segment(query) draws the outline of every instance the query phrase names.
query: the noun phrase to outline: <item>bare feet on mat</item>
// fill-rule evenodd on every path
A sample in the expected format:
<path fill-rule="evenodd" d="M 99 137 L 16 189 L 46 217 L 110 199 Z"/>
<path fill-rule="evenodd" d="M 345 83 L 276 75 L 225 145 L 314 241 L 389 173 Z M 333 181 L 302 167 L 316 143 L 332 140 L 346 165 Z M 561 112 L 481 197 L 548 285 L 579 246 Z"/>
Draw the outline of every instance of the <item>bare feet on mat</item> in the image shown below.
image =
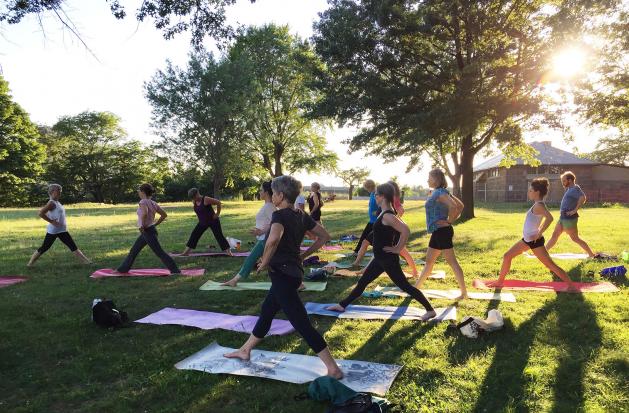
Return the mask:
<path fill-rule="evenodd" d="M 192 251 L 192 249 L 188 247 L 186 247 L 182 253 L 181 253 L 177 255 L 184 256 L 188 256 Z"/>
<path fill-rule="evenodd" d="M 328 376 L 332 377 L 338 380 L 341 380 L 344 376 L 344 374 L 341 369 L 336 369 L 332 370 L 328 370 L 327 375 Z"/>
<path fill-rule="evenodd" d="M 324 309 L 331 311 L 344 312 L 345 310 L 346 309 L 338 304 L 330 306 L 329 306 Z"/>
<path fill-rule="evenodd" d="M 462 294 L 458 296 L 453 300 L 458 301 L 464 300 L 469 298 L 469 297 L 467 293 L 463 293 L 465 294 Z"/>
<path fill-rule="evenodd" d="M 225 353 L 224 356 L 226 358 L 235 358 L 240 359 L 244 361 L 248 361 L 250 358 L 250 351 L 242 350 L 244 349 L 239 349 L 239 350 L 229 353 Z"/>
<path fill-rule="evenodd" d="M 232 249 L 227 249 L 222 252 L 229 256 L 233 256 L 233 254 L 231 250 Z"/>
<path fill-rule="evenodd" d="M 225 286 L 236 287 L 238 283 L 238 282 L 241 278 L 238 274 L 228 281 L 221 283 L 221 285 Z"/>
<path fill-rule="evenodd" d="M 421 317 L 421 321 L 427 321 L 433 318 L 437 315 L 435 311 L 434 310 L 432 311 L 428 311 L 423 315 Z"/>
<path fill-rule="evenodd" d="M 304 283 L 302 282 L 298 288 L 298 291 L 302 291 L 306 290 L 306 287 Z"/>

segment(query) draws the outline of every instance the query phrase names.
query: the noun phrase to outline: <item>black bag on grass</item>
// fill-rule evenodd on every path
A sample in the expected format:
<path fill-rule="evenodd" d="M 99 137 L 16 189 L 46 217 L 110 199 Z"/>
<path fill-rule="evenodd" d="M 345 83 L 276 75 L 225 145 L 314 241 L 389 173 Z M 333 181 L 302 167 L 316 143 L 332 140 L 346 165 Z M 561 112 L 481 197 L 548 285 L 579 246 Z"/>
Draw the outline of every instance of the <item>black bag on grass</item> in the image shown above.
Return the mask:
<path fill-rule="evenodd" d="M 111 300 L 94 299 L 92 307 L 92 320 L 98 325 L 104 327 L 122 327 L 129 321 L 127 313 L 116 309 L 114 302 Z"/>

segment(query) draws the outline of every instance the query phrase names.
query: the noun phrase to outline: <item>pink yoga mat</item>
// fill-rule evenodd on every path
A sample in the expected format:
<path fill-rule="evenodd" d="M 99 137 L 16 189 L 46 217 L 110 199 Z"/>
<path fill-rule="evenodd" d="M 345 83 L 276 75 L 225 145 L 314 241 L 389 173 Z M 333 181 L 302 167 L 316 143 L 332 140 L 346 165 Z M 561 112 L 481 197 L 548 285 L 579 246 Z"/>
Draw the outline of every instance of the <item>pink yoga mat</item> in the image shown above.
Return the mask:
<path fill-rule="evenodd" d="M 514 290 L 560 292 L 569 292 L 567 283 L 563 282 L 540 282 L 520 280 L 507 279 L 500 288 L 510 290 Z M 608 282 L 598 282 L 586 283 L 574 282 L 575 287 L 578 289 L 578 292 L 618 292 L 619 290 L 615 285 Z M 489 286 L 486 284 L 497 280 L 485 280 L 477 279 L 473 281 L 473 287 L 481 289 L 493 289 L 498 288 Z"/>
<path fill-rule="evenodd" d="M 336 246 L 336 245 L 334 246 L 324 246 L 320 249 L 323 251 L 336 251 L 344 249 L 340 246 Z M 305 251 L 309 249 L 311 247 L 307 246 L 302 246 L 299 248 L 303 251 Z"/>
<path fill-rule="evenodd" d="M 217 256 L 221 256 L 228 257 L 227 253 L 219 252 L 202 252 L 200 253 L 191 253 L 185 256 L 178 253 L 168 253 L 172 257 L 179 258 L 198 257 Z M 250 255 L 249 251 L 245 252 L 233 252 L 232 255 L 234 257 L 246 257 Z"/>
<path fill-rule="evenodd" d="M 0 288 L 23 282 L 27 280 L 27 278 L 26 277 L 18 276 L 0 276 Z"/>
<path fill-rule="evenodd" d="M 91 274 L 91 278 L 116 277 L 157 277 L 168 276 L 172 273 L 167 269 L 131 269 L 128 273 L 120 274 L 114 274 L 114 269 L 100 269 Z M 183 269 L 181 271 L 183 276 L 200 276 L 204 274 L 205 269 Z"/>
<path fill-rule="evenodd" d="M 222 329 L 245 333 L 251 333 L 258 319 L 258 316 L 239 316 L 221 313 L 194 310 L 170 308 L 166 308 L 134 322 L 140 323 L 164 325 L 165 324 L 190 326 L 208 330 L 213 329 Z M 289 334 L 295 331 L 290 322 L 286 320 L 274 319 L 271 324 L 271 327 L 267 335 L 284 335 Z"/>

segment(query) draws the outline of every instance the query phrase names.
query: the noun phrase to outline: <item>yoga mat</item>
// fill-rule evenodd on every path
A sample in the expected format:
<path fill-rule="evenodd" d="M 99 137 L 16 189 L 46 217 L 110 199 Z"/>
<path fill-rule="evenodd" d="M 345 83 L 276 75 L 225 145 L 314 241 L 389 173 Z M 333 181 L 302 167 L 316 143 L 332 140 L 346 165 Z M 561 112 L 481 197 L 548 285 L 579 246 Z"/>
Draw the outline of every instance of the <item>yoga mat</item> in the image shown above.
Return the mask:
<path fill-rule="evenodd" d="M 505 280 L 502 287 L 497 287 L 489 286 L 486 284 L 497 280 L 485 280 L 477 279 L 473 281 L 473 287 L 481 289 L 494 289 L 499 288 L 513 290 L 536 291 L 559 292 L 572 292 L 567 290 L 567 283 L 563 282 L 540 282 L 520 280 L 515 280 L 511 279 Z M 620 290 L 615 285 L 608 282 L 599 282 L 585 283 L 575 282 L 573 283 L 578 290 L 577 292 L 616 292 Z"/>
<path fill-rule="evenodd" d="M 191 253 L 188 255 L 182 255 L 179 253 L 169 253 L 169 256 L 176 258 L 184 258 L 201 257 L 218 256 L 229 257 L 229 255 L 223 252 L 202 252 L 198 253 Z M 249 251 L 244 252 L 232 252 L 232 257 L 246 257 L 250 255 Z"/>
<path fill-rule="evenodd" d="M 327 371 L 323 363 L 318 357 L 297 354 L 273 352 L 254 349 L 251 353 L 251 358 L 247 361 L 226 358 L 222 355 L 236 350 L 220 346 L 217 342 L 213 343 L 175 365 L 177 369 L 201 371 L 214 374 L 229 374 L 267 378 L 292 383 L 300 384 L 309 382 L 321 376 L 326 375 Z M 354 360 L 335 360 L 345 375 L 341 382 L 356 391 L 385 395 L 403 366 L 367 362 Z"/>
<path fill-rule="evenodd" d="M 260 290 L 268 291 L 271 286 L 271 282 L 239 282 L 236 287 L 224 286 L 219 282 L 209 280 L 200 287 L 199 290 L 212 291 L 237 291 Z M 305 291 L 324 291 L 328 282 L 309 282 L 307 281 L 303 283 L 306 287 Z"/>
<path fill-rule="evenodd" d="M 376 306 L 354 305 L 349 305 L 344 312 L 338 312 L 325 309 L 328 307 L 337 303 L 317 303 L 309 302 L 305 304 L 308 314 L 312 314 L 342 318 L 355 319 L 390 319 L 413 320 L 420 320 L 426 311 L 422 308 L 414 307 Z M 437 316 L 432 321 L 456 320 L 456 307 L 451 306 L 446 308 L 436 308 Z"/>
<path fill-rule="evenodd" d="M 590 256 L 584 253 L 553 253 L 549 255 L 551 258 L 561 260 L 581 260 L 586 259 Z M 527 253 L 523 254 L 528 258 L 538 258 L 533 254 Z"/>
<path fill-rule="evenodd" d="M 27 280 L 27 277 L 17 276 L 0 276 L 0 288 L 6 287 L 15 284 L 23 282 Z"/>
<path fill-rule="evenodd" d="M 508 302 L 516 302 L 516 298 L 512 293 L 484 292 L 468 292 L 469 299 L 484 300 L 492 300 Z M 438 299 L 442 298 L 445 299 L 454 299 L 461 295 L 461 291 L 456 289 L 450 290 L 421 289 L 421 291 L 427 298 Z M 378 286 L 373 290 L 377 293 L 382 293 L 382 297 L 406 297 L 410 296 L 406 292 L 402 291 L 397 287 L 383 287 Z"/>
<path fill-rule="evenodd" d="M 320 248 L 321 251 L 336 251 L 344 249 L 340 246 L 329 246 L 325 245 Z M 300 249 L 301 251 L 305 251 L 309 249 L 311 247 L 307 246 L 301 246 Z"/>
<path fill-rule="evenodd" d="M 138 323 L 164 325 L 180 325 L 200 328 L 205 330 L 218 329 L 228 330 L 245 333 L 251 333 L 258 319 L 258 316 L 240 316 L 213 312 L 171 308 L 166 307 L 141 319 L 134 321 Z M 295 331 L 289 320 L 273 319 L 270 330 L 267 335 L 285 335 Z"/>
<path fill-rule="evenodd" d="M 114 274 L 112 269 L 99 269 L 92 273 L 91 278 L 116 277 L 162 277 L 172 275 L 168 269 L 157 268 L 159 269 L 131 269 L 128 273 L 118 274 Z M 182 275 L 187 276 L 202 276 L 205 270 L 197 268 L 198 269 L 185 269 L 181 270 Z"/>
<path fill-rule="evenodd" d="M 348 276 L 352 277 L 355 276 L 359 276 L 358 271 L 360 270 L 350 270 L 346 268 L 342 267 L 337 267 L 341 269 L 336 270 L 333 274 L 335 276 Z M 437 270 L 432 273 L 428 278 L 433 279 L 445 279 L 445 271 Z M 410 273 L 404 272 L 406 278 L 411 278 L 414 276 Z M 386 276 L 386 272 L 380 275 L 382 276 Z M 328 264 L 326 267 L 330 265 Z"/>

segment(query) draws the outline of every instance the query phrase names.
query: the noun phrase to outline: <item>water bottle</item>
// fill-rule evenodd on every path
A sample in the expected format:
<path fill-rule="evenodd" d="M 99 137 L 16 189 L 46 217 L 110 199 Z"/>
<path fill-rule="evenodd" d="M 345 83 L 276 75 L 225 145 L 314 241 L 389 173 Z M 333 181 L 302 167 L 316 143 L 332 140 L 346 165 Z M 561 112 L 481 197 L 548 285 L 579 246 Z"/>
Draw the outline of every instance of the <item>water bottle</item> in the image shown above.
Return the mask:
<path fill-rule="evenodd" d="M 612 277 L 620 277 L 624 276 L 627 272 L 627 270 L 622 264 L 621 266 L 611 267 L 605 268 L 600 272 L 601 276 Z"/>

